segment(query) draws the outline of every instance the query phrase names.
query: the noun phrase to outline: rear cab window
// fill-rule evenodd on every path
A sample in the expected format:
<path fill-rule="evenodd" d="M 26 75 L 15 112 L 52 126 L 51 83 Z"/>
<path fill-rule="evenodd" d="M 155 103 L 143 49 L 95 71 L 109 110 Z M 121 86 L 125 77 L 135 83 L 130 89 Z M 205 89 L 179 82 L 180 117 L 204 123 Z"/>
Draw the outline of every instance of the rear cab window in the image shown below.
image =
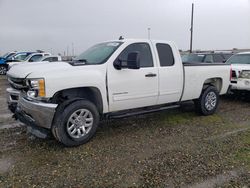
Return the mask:
<path fill-rule="evenodd" d="M 172 66 L 173 66 L 175 62 L 174 57 L 171 46 L 167 44 L 159 43 L 157 43 L 156 46 L 159 58 L 160 64 L 161 67 Z"/>

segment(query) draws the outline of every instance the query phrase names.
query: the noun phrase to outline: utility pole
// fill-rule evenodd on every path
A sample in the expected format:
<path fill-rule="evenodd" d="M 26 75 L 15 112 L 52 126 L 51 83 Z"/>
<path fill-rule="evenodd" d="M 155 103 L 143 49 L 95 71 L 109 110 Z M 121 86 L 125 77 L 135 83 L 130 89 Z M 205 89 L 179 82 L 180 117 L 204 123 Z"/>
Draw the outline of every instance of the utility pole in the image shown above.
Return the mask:
<path fill-rule="evenodd" d="M 194 3 L 192 3 L 192 7 L 191 20 L 191 26 L 190 30 L 191 34 L 190 41 L 190 53 L 192 53 L 193 49 L 193 26 L 194 12 Z"/>

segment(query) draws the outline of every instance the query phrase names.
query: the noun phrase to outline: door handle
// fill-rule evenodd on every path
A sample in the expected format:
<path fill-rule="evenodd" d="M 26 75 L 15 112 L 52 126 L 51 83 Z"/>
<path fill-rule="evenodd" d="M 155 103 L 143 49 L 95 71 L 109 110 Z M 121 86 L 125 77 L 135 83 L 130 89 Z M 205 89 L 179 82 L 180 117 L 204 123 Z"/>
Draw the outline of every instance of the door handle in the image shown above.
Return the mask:
<path fill-rule="evenodd" d="M 156 77 L 158 75 L 153 73 L 149 73 L 144 76 L 146 77 Z"/>

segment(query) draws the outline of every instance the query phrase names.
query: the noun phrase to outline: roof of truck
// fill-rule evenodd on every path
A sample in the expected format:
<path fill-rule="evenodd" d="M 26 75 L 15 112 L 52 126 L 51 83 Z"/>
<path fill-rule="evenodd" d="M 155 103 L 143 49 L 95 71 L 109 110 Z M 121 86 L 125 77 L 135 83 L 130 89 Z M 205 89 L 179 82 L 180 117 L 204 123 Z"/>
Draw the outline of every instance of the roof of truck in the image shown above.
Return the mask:
<path fill-rule="evenodd" d="M 125 39 L 115 40 L 104 41 L 107 42 L 157 42 L 159 43 L 164 42 L 169 43 L 173 43 L 172 41 L 164 40 L 151 39 L 139 38 L 138 39 L 130 38 L 126 39 L 128 38 Z"/>

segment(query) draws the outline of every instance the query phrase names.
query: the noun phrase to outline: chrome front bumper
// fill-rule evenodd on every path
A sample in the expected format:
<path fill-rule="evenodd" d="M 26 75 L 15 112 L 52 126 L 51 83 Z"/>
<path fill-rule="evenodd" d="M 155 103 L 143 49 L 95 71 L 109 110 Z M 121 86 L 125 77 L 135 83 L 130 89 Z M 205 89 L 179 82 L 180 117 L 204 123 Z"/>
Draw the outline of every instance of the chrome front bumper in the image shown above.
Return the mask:
<path fill-rule="evenodd" d="M 51 129 L 52 124 L 55 113 L 55 112 L 57 105 L 57 104 L 46 103 L 38 101 L 28 99 L 28 98 L 21 96 L 23 97 L 20 96 L 17 106 L 16 113 L 18 119 L 27 125 L 33 125 L 33 127 L 40 127 L 48 129 Z"/>
<path fill-rule="evenodd" d="M 8 88 L 6 89 L 7 93 L 7 101 L 8 107 L 11 112 L 15 113 L 15 112 L 17 105 L 20 93 L 20 91 L 12 88 Z"/>
<path fill-rule="evenodd" d="M 6 90 L 8 95 L 7 102 L 10 103 L 17 103 L 19 98 L 20 92 L 21 91 L 11 88 L 7 88 Z"/>

